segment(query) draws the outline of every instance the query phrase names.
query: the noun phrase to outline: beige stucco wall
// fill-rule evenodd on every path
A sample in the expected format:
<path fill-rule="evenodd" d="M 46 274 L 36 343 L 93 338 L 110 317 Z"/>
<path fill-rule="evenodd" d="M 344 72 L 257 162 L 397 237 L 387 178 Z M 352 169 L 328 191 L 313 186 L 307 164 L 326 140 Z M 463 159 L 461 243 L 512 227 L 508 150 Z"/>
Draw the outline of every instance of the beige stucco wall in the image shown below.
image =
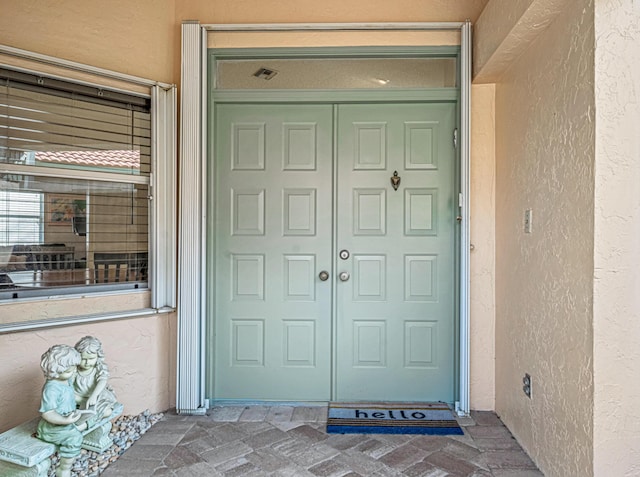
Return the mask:
<path fill-rule="evenodd" d="M 474 28 L 475 41 L 473 47 L 473 59 L 474 81 L 485 83 L 492 83 L 497 81 L 506 68 L 522 54 L 539 34 L 544 31 L 566 4 L 566 0 L 493 0 L 487 4 Z"/>
<path fill-rule="evenodd" d="M 496 89 L 496 411 L 546 475 L 564 477 L 592 475 L 593 401 L 593 305 L 594 167 L 593 0 L 569 1 L 553 22 L 502 75 Z M 533 397 L 529 400 L 522 391 L 522 377 L 529 372 L 533 380 Z M 533 210 L 533 232 L 524 234 L 524 212 L 527 208 Z"/>
<path fill-rule="evenodd" d="M 127 0 L 61 0 L 54 2 L 22 0 L 18 2 L 2 1 L 0 20 L 0 44 L 120 72 L 170 83 L 180 83 L 180 23 L 187 19 L 199 19 L 202 23 L 301 22 L 364 22 L 447 21 L 475 20 L 488 0 L 468 0 L 456 2 L 445 0 L 409 0 L 405 2 L 389 2 L 385 0 L 327 0 L 320 9 L 312 0 L 292 2 L 253 0 L 138 0 L 134 2 Z M 57 342 L 73 343 L 86 334 L 98 336 L 104 344 L 117 393 L 130 413 L 149 408 L 154 411 L 165 409 L 175 404 L 175 315 L 158 316 L 11 334 L 0 336 L 0 431 L 35 414 L 37 407 L 37 394 L 42 384 L 38 361 L 42 352 Z M 472 203 L 472 241 L 476 247 L 472 255 L 471 270 L 474 282 L 472 287 L 471 404 L 474 409 L 492 409 L 494 401 L 493 340 L 494 319 L 493 300 L 494 261 L 493 230 L 493 89 L 489 87 L 474 88 L 474 127 Z M 88 306 L 92 301 L 62 300 L 51 309 L 48 302 L 33 302 L 27 306 L 15 305 L 0 309 L 22 317 L 51 311 L 57 316 L 71 315 Z"/>
<path fill-rule="evenodd" d="M 400 2 L 390 2 L 386 0 L 325 0 L 320 6 L 316 0 L 297 0 L 293 3 L 276 0 L 178 0 L 176 4 L 177 20 L 197 19 L 204 23 L 285 23 L 322 22 L 330 23 L 337 22 L 408 22 L 431 21 L 462 21 L 468 18 L 473 21 L 477 18 L 488 0 L 465 0 L 453 2 L 449 0 L 404 0 Z"/>
<path fill-rule="evenodd" d="M 475 410 L 495 410 L 495 205 L 495 85 L 472 85 L 471 141 L 472 145 L 470 170 L 471 184 L 471 234 L 470 241 L 473 247 L 470 256 L 470 313 L 471 317 L 470 330 L 471 339 L 470 348 L 470 407 Z"/>
<path fill-rule="evenodd" d="M 0 10 L 0 44 L 14 47 L 133 75 L 170 83 L 174 82 L 173 63 L 179 51 L 179 28 L 174 22 L 174 0 L 85 0 L 62 0 L 51 2 L 36 0 L 6 1 L 2 0 Z"/>
<path fill-rule="evenodd" d="M 486 6 L 481 15 L 485 18 L 495 19 L 499 18 L 499 21 L 479 21 L 474 26 L 474 33 L 477 37 L 482 39 L 482 41 L 473 43 L 473 57 L 474 71 L 478 72 L 482 71 L 495 55 L 500 55 L 499 51 L 504 48 L 510 47 L 509 42 L 505 43 L 505 39 L 516 29 L 516 25 L 519 23 L 526 12 L 537 0 L 492 0 Z M 502 64 L 508 64 L 512 58 L 499 61 Z"/>
<path fill-rule="evenodd" d="M 640 133 L 640 47 L 640 3 L 636 1 L 613 1 L 595 0 L 595 121 L 596 125 L 594 295 L 594 476 L 639 476 L 640 472 L 640 302 L 638 271 L 640 260 Z"/>
<path fill-rule="evenodd" d="M 110 381 L 120 402 L 124 404 L 124 414 L 136 414 L 147 409 L 153 412 L 163 411 L 175 405 L 175 346 L 176 324 L 175 313 L 148 317 L 0 335 L 0 432 L 38 415 L 41 389 L 44 383 L 44 378 L 39 366 L 41 354 L 54 344 L 65 344 L 74 345 L 82 336 L 90 335 L 98 337 L 102 342 L 110 372 Z"/>
<path fill-rule="evenodd" d="M 176 25 L 186 20 L 199 20 L 201 24 L 246 23 L 338 23 L 456 21 L 475 20 L 489 0 L 462 0 L 453 2 L 449 0 L 405 0 L 398 2 L 392 2 L 385 0 L 324 0 L 320 6 L 316 0 L 298 0 L 291 2 L 276 0 L 176 0 Z M 321 32 L 305 34 L 303 40 L 277 35 L 268 36 L 268 42 L 264 43 L 265 35 L 258 38 L 254 35 L 242 35 L 242 39 L 225 40 L 215 46 L 229 46 L 229 40 L 235 46 L 255 47 L 280 45 L 287 43 L 308 46 L 329 45 L 336 46 L 362 44 L 362 35 L 351 36 L 346 34 L 340 36 L 345 42 L 339 42 L 334 39 L 327 42 L 326 35 Z M 175 57 L 175 78 L 180 77 L 179 49 Z M 450 35 L 446 35 L 448 45 Z"/>

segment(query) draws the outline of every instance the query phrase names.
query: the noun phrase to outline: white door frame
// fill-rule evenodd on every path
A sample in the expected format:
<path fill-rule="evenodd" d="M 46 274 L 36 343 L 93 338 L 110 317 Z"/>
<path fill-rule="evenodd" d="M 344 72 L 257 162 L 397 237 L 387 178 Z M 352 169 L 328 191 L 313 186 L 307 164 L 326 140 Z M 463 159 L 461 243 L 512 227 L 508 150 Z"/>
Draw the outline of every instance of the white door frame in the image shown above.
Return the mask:
<path fill-rule="evenodd" d="M 207 31 L 255 32 L 279 31 L 461 31 L 461 60 L 460 64 L 461 92 L 461 128 L 458 145 L 461 157 L 459 206 L 462 219 L 460 236 L 459 367 L 459 400 L 456 404 L 456 410 L 461 416 L 470 412 L 470 292 L 470 170 L 471 22 L 409 23 L 340 23 L 280 24 L 201 24 L 197 21 L 187 21 L 182 24 L 182 44 L 180 144 L 180 178 L 179 267 L 178 302 L 177 385 L 176 408 L 179 414 L 204 414 L 208 406 L 205 398 L 207 281 L 207 271 L 202 259 L 206 254 L 207 233 L 206 187 L 207 169 L 206 159 L 207 143 Z"/>

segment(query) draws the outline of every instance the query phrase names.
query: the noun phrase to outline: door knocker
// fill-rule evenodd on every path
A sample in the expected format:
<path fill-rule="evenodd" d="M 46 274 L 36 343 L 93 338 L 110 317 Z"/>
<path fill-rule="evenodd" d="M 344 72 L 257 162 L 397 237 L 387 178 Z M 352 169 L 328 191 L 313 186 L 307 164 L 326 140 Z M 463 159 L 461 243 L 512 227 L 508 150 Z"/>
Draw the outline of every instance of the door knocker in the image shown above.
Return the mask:
<path fill-rule="evenodd" d="M 394 171 L 393 175 L 390 179 L 392 185 L 395 191 L 396 190 L 397 192 L 400 182 L 401 182 L 401 178 L 398 176 L 398 172 L 396 171 Z"/>

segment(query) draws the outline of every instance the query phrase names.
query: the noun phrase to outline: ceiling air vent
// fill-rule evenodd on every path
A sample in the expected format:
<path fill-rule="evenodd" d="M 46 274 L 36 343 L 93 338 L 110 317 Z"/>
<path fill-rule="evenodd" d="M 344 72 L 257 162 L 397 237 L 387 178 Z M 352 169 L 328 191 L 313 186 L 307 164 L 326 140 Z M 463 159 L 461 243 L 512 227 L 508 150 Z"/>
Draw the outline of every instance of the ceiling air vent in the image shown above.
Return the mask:
<path fill-rule="evenodd" d="M 268 68 L 262 67 L 256 71 L 253 75 L 254 76 L 265 80 L 269 80 L 273 78 L 277 73 L 277 71 Z"/>

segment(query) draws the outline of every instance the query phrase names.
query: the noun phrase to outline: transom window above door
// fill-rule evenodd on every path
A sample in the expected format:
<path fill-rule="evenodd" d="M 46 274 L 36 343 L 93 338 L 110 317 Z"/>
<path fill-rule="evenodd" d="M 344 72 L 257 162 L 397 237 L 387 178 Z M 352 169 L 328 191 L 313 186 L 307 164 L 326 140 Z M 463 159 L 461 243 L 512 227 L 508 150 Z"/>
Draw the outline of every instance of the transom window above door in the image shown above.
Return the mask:
<path fill-rule="evenodd" d="M 457 61 L 455 56 L 449 57 L 405 58 L 285 58 L 245 59 L 217 59 L 216 64 L 216 89 L 301 89 L 312 90 L 335 89 L 389 89 L 412 88 L 454 88 L 457 84 Z"/>

